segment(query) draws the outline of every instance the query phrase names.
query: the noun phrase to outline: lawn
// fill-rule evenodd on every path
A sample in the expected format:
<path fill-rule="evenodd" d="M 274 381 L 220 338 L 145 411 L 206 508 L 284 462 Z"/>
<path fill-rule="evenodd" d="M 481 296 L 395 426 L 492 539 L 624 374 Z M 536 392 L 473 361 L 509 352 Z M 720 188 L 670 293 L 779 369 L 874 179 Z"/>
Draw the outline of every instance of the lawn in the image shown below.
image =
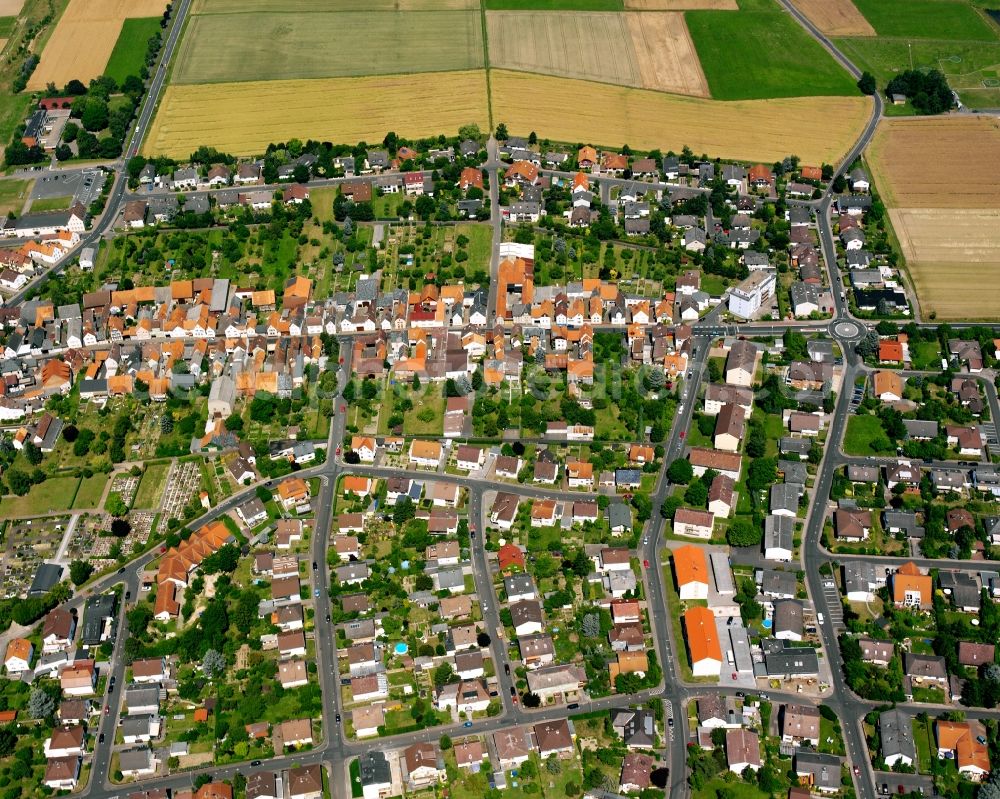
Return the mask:
<path fill-rule="evenodd" d="M 156 17 L 143 18 L 130 18 L 123 21 L 121 32 L 105 68 L 104 74 L 115 79 L 120 85 L 128 76 L 139 76 L 141 70 L 144 65 L 148 40 L 160 30 L 160 18 Z"/>
<path fill-rule="evenodd" d="M 133 507 L 143 509 L 157 508 L 165 486 L 166 479 L 170 466 L 169 462 L 148 465 L 142 477 L 136 495 Z"/>
<path fill-rule="evenodd" d="M 98 507 L 108 479 L 107 475 L 100 473 L 87 478 L 82 479 L 72 506 L 75 509 L 81 508 L 88 509 Z"/>
<path fill-rule="evenodd" d="M 404 414 L 403 431 L 405 435 L 440 435 L 443 430 L 443 423 L 445 404 L 445 399 L 441 390 L 442 386 L 438 383 L 433 383 L 425 386 L 421 391 L 420 395 L 413 397 L 414 409 Z"/>
<path fill-rule="evenodd" d="M 904 3 L 899 0 L 854 0 L 856 6 L 872 25 L 880 36 L 887 37 L 996 41 L 996 34 L 984 17 L 966 3 L 953 0 L 908 0 Z"/>
<path fill-rule="evenodd" d="M 941 353 L 939 344 L 935 341 L 928 341 L 926 342 L 911 342 L 909 346 L 912 368 L 916 370 L 929 370 L 938 371 L 940 368 Z"/>
<path fill-rule="evenodd" d="M 30 93 L 25 93 L 14 95 L 4 92 L 0 94 L 0 137 L 4 142 L 8 141 L 16 127 L 23 122 L 27 114 L 27 110 L 32 100 Z"/>
<path fill-rule="evenodd" d="M 32 200 L 30 211 L 34 213 L 68 209 L 74 198 L 71 196 L 59 196 Z"/>
<path fill-rule="evenodd" d="M 19 214 L 29 191 L 32 181 L 28 180 L 23 180 L 5 179 L 0 182 L 0 213 L 6 214 L 12 210 L 15 214 Z"/>
<path fill-rule="evenodd" d="M 828 95 L 856 96 L 857 90 L 852 79 L 815 40 L 810 37 L 774 0 L 740 0 L 740 11 L 688 11 L 685 17 L 713 98 L 717 100 L 731 100 Z"/>
<path fill-rule="evenodd" d="M 876 455 L 890 455 L 895 453 L 895 449 L 891 445 L 887 448 L 873 449 L 871 445 L 878 439 L 889 441 L 879 418 L 869 415 L 856 415 L 850 417 L 844 438 L 843 447 L 844 454 L 861 456 Z"/>
<path fill-rule="evenodd" d="M 730 781 L 721 777 L 717 777 L 704 785 L 698 790 L 692 792 L 693 799 L 715 799 L 719 796 L 724 795 L 730 799 L 766 799 L 767 795 L 755 783 L 738 780 Z"/>
<path fill-rule="evenodd" d="M 932 757 L 931 753 L 934 748 L 934 735 L 931 721 L 922 722 L 913 717 L 912 721 L 913 737 L 917 752 L 917 768 L 920 773 L 930 773 L 932 766 Z"/>
<path fill-rule="evenodd" d="M 41 515 L 46 513 L 64 511 L 71 507 L 81 478 L 75 477 L 53 477 L 33 486 L 27 494 L 20 497 L 12 495 L 3 497 L 0 501 L 0 518 L 17 518 Z"/>

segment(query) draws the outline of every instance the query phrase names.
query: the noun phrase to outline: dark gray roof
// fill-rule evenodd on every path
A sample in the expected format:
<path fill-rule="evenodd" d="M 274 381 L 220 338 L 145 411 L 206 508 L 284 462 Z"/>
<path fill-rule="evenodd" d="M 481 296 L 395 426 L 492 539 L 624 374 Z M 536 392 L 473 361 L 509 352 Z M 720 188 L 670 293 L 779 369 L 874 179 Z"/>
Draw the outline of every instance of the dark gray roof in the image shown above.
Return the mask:
<path fill-rule="evenodd" d="M 32 597 L 38 597 L 43 596 L 47 593 L 59 583 L 62 577 L 63 567 L 56 564 L 43 563 L 38 566 L 27 594 Z"/>

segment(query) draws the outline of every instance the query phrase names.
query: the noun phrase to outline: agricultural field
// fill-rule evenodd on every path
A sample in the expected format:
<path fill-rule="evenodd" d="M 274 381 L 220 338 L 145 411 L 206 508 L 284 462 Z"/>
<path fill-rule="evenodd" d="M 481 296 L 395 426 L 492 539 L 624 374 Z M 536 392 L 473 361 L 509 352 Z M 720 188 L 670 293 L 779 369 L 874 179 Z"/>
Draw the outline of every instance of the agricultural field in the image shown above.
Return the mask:
<path fill-rule="evenodd" d="M 887 206 L 906 208 L 1000 208 L 1000 121 L 993 118 L 970 115 L 908 120 L 883 120 L 867 152 L 867 156 L 876 185 Z M 970 154 L 975 154 L 975 169 L 968 168 Z"/>
<path fill-rule="evenodd" d="M 390 129 L 402 136 L 415 137 L 437 135 L 469 123 L 479 124 L 482 129 L 489 129 L 485 72 L 471 71 L 380 77 L 258 81 L 204 85 L 171 85 L 167 89 L 143 149 L 145 153 L 185 157 L 203 143 L 238 155 L 261 152 L 270 143 L 295 137 L 343 142 L 380 141 Z"/>
<path fill-rule="evenodd" d="M 989 117 L 963 116 L 946 118 L 883 121 L 866 155 L 875 184 L 885 201 L 925 318 L 950 319 L 997 319 L 1000 302 L 1000 123 Z M 966 168 L 969 153 L 976 153 L 977 168 L 971 171 Z"/>
<path fill-rule="evenodd" d="M 667 11 L 710 10 L 724 10 L 735 11 L 739 9 L 738 3 L 734 0 L 625 0 L 625 10 L 652 11 L 658 10 Z"/>
<path fill-rule="evenodd" d="M 12 35 L 17 23 L 17 16 L 0 16 L 0 37 L 5 42 Z M 0 1 L 0 10 L 3 10 L 3 3 Z"/>
<path fill-rule="evenodd" d="M 713 98 L 723 100 L 810 96 L 857 95 L 857 89 L 851 76 L 774 0 L 741 0 L 739 12 L 713 11 L 688 11 L 685 18 Z"/>
<path fill-rule="evenodd" d="M 174 62 L 172 81 L 176 84 L 339 77 L 343 76 L 453 71 L 483 67 L 484 56 L 480 13 L 465 11 L 417 12 L 377 12 L 295 13 L 273 11 L 244 14 L 210 14 L 191 17 Z"/>
<path fill-rule="evenodd" d="M 794 152 L 806 163 L 836 162 L 854 143 L 870 113 L 870 100 L 859 96 L 832 98 L 799 98 L 725 103 L 581 81 L 496 70 L 491 73 L 493 119 L 504 122 L 513 132 L 536 130 L 553 139 L 567 142 L 590 141 L 596 145 L 619 146 L 622 141 L 637 149 L 673 149 L 679 152 L 685 144 L 698 153 L 706 152 L 722 158 L 774 161 Z M 572 107 L 575 113 L 566 115 L 564 109 Z"/>
<path fill-rule="evenodd" d="M 136 17 L 141 18 L 160 17 L 166 5 L 166 0 L 71 0 L 42 51 L 39 64 L 27 84 L 30 90 L 44 89 L 50 81 L 60 87 L 73 78 L 86 82 L 102 74 L 118 41 L 125 19 Z"/>
<path fill-rule="evenodd" d="M 879 36 L 909 38 L 969 40 L 996 40 L 997 34 L 984 15 L 967 3 L 954 0 L 908 0 L 904 3 L 897 0 L 854 0 L 856 6 L 870 23 Z"/>
<path fill-rule="evenodd" d="M 490 44 L 490 62 L 492 67 L 607 82 L 629 86 L 641 86 L 638 61 L 623 14 L 613 13 L 554 13 L 530 11 L 487 12 L 488 39 Z M 591 46 L 595 40 L 603 44 L 599 47 Z"/>
<path fill-rule="evenodd" d="M 351 11 L 423 11 L 446 10 L 479 10 L 479 0 L 324 0 L 322 12 Z M 190 11 L 191 15 L 238 13 L 250 13 L 262 11 L 274 11 L 276 6 L 275 0 L 194 0 Z M 317 10 L 316 0 L 284 0 L 280 4 L 280 8 L 287 13 L 312 12 Z"/>
<path fill-rule="evenodd" d="M 103 73 L 113 78 L 120 84 L 128 77 L 133 75 L 138 76 L 144 64 L 149 39 L 160 30 L 160 18 L 156 17 L 125 19 L 120 34 Z"/>
<path fill-rule="evenodd" d="M 678 13 L 630 14 L 626 17 L 633 47 L 638 59 L 642 88 L 651 89 L 703 97 L 709 97 L 709 88 L 683 15 Z"/>
<path fill-rule="evenodd" d="M 491 67 L 591 80 L 707 97 L 707 86 L 682 15 L 678 13 L 625 14 L 580 12 L 572 14 L 524 11 L 520 12 L 487 12 L 487 23 Z M 604 44 L 600 47 L 590 46 L 596 40 Z"/>
<path fill-rule="evenodd" d="M 875 36 L 875 30 L 865 17 L 859 11 L 853 0 L 792 0 L 793 5 L 807 17 L 820 31 L 829 36 Z"/>
<path fill-rule="evenodd" d="M 890 215 L 913 281 L 924 319 L 933 313 L 936 320 L 977 319 L 1000 319 L 1000 209 L 942 209 L 892 209 Z"/>
<path fill-rule="evenodd" d="M 619 11 L 623 10 L 622 0 L 483 0 L 483 7 L 488 10 L 500 10 L 523 11 L 535 10 L 542 11 L 583 11 L 587 12 L 602 11 Z"/>

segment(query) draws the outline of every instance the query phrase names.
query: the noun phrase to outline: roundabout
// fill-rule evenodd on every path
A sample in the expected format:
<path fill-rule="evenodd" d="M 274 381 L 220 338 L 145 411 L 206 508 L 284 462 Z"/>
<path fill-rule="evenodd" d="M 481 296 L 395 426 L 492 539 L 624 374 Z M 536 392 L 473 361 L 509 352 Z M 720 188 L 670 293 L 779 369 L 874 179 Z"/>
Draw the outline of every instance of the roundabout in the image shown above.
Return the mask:
<path fill-rule="evenodd" d="M 841 320 L 833 323 L 830 327 L 831 335 L 838 339 L 852 341 L 860 340 L 866 334 L 866 328 L 860 323 L 850 320 Z"/>

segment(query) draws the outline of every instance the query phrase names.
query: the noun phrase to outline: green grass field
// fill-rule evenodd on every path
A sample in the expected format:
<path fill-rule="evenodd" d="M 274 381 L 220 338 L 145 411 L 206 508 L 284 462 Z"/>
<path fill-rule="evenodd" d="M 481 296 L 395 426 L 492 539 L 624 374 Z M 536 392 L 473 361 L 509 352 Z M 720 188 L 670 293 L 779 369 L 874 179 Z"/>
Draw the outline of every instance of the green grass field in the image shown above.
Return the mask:
<path fill-rule="evenodd" d="M 148 40 L 160 29 L 160 18 L 132 18 L 124 20 L 121 32 L 103 74 L 113 78 L 120 84 L 129 76 L 138 76 L 144 63 Z"/>
<path fill-rule="evenodd" d="M 540 10 L 563 11 L 623 11 L 623 5 L 622 0 L 484 0 L 483 6 L 488 10 Z"/>
<path fill-rule="evenodd" d="M 883 426 L 878 418 L 870 415 L 850 416 L 844 438 L 843 447 L 844 454 L 863 456 L 882 454 L 886 455 L 895 453 L 895 448 L 883 449 L 873 449 L 872 445 L 877 439 L 888 440 L 885 434 Z"/>
<path fill-rule="evenodd" d="M 13 32 L 17 22 L 17 16 L 7 16 L 5 17 L 0 17 L 0 38 L 9 38 Z"/>
<path fill-rule="evenodd" d="M 851 77 L 773 0 L 740 0 L 740 11 L 689 11 L 684 15 L 713 98 L 719 100 L 733 100 L 804 96 L 857 95 L 857 89 Z"/>
<path fill-rule="evenodd" d="M 20 497 L 12 495 L 0 498 L 0 518 L 16 518 L 27 517 L 68 510 L 71 505 L 81 478 L 75 477 L 52 477 L 32 487 L 26 495 Z"/>
<path fill-rule="evenodd" d="M 157 508 L 164 489 L 167 475 L 170 467 L 169 463 L 165 462 L 148 465 L 141 479 L 132 507 L 142 509 Z"/>
<path fill-rule="evenodd" d="M 467 11 L 442 11 L 438 12 L 412 12 L 264 13 L 196 16 L 191 19 L 183 39 L 173 68 L 173 82 L 184 84 L 410 73 L 461 70 L 483 67 L 484 59 L 481 14 Z"/>
<path fill-rule="evenodd" d="M 30 210 L 33 212 L 41 212 L 68 209 L 74 197 L 70 196 L 65 196 L 37 199 L 32 201 Z"/>
<path fill-rule="evenodd" d="M 975 10 L 966 3 L 953 0 L 908 0 L 904 2 L 897 0 L 854 0 L 856 6 L 872 25 L 880 36 L 914 38 L 995 41 L 997 37 L 996 30 Z"/>
<path fill-rule="evenodd" d="M 6 214 L 7 212 L 12 211 L 19 214 L 21 209 L 28 194 L 32 181 L 28 180 L 5 179 L 0 181 L 0 213 Z"/>
<path fill-rule="evenodd" d="M 881 90 L 897 72 L 913 67 L 919 69 L 936 69 L 945 74 L 951 87 L 958 92 L 963 102 L 973 108 L 991 108 L 1000 106 L 1000 41 L 913 40 L 878 37 L 837 38 L 837 47 L 861 69 L 871 72 L 876 78 Z M 895 112 L 897 107 L 887 106 Z"/>
<path fill-rule="evenodd" d="M 102 473 L 92 475 L 90 478 L 83 478 L 81 482 L 75 498 L 73 504 L 74 509 L 82 508 L 86 509 L 97 508 L 108 480 L 107 475 Z"/>

